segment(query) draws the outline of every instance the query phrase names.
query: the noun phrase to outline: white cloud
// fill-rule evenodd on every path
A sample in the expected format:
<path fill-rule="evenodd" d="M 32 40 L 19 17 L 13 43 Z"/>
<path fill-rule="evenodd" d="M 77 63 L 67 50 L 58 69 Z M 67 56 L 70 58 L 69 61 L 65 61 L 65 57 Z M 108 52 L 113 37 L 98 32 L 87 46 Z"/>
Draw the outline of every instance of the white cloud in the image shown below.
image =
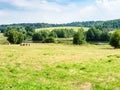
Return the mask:
<path fill-rule="evenodd" d="M 0 17 L 3 17 L 7 15 L 9 13 L 5 10 L 0 9 Z"/>
<path fill-rule="evenodd" d="M 120 18 L 120 11 L 119 13 L 120 5 L 120 0 L 94 0 L 97 2 L 89 4 L 88 6 L 86 5 L 82 7 L 79 6 L 82 6 L 75 3 L 70 3 L 66 5 L 64 5 L 57 3 L 58 2 L 62 2 L 59 0 L 55 0 L 58 1 L 56 2 L 48 2 L 48 0 L 0 0 L 0 2 L 4 2 L 14 6 L 15 7 L 19 9 L 17 10 L 11 10 L 13 9 L 7 10 L 0 10 L 0 23 L 12 23 L 35 22 L 39 22 L 56 23 L 63 23 L 75 21 L 79 21 L 96 20 L 105 20 L 109 19 Z"/>
<path fill-rule="evenodd" d="M 101 13 L 101 18 L 105 19 L 109 19 L 120 18 L 120 9 L 119 11 L 120 7 L 120 0 L 96 0 L 96 5 L 97 11 L 100 15 Z"/>
<path fill-rule="evenodd" d="M 96 0 L 97 6 L 105 10 L 111 11 L 111 10 L 115 11 L 113 10 L 119 10 L 120 6 L 120 0 Z"/>

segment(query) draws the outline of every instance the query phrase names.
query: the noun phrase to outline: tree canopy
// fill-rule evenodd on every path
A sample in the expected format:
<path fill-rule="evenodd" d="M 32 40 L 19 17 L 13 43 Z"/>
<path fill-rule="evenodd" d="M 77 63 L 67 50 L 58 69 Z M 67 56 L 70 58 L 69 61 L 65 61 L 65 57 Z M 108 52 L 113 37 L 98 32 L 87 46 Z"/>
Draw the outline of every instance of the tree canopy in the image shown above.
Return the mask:
<path fill-rule="evenodd" d="M 24 27 L 25 29 L 25 27 L 29 28 L 27 27 L 39 28 L 54 27 L 65 26 L 69 26 L 82 27 L 80 26 L 85 27 L 89 27 L 94 26 L 98 29 L 107 30 L 114 30 L 116 28 L 120 28 L 120 19 L 116 19 L 114 20 L 100 21 L 90 21 L 78 22 L 74 22 L 63 24 L 55 24 L 41 23 L 26 23 L 16 24 L 4 25 L 0 25 L 0 32 L 4 32 L 3 33 L 6 31 L 6 27 Z M 30 33 L 29 33 L 30 35 L 32 34 Z"/>
<path fill-rule="evenodd" d="M 7 39 L 10 43 L 14 44 L 18 44 L 22 43 L 24 39 L 24 35 L 20 32 L 17 31 L 13 29 L 9 30 L 8 30 L 6 35 L 8 38 Z"/>
<path fill-rule="evenodd" d="M 93 42 L 100 41 L 109 41 L 110 38 L 110 34 L 109 33 L 95 28 L 96 27 L 93 27 L 89 28 L 89 29 L 86 33 L 86 40 L 89 41 L 95 41 Z"/>

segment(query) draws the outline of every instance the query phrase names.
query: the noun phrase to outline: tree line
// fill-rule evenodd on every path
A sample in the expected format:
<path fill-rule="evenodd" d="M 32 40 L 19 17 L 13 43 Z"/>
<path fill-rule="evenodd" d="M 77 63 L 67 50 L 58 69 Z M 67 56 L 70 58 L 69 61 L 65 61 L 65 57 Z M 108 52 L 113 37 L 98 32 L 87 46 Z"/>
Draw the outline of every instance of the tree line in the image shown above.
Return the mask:
<path fill-rule="evenodd" d="M 106 31 L 101 30 L 94 27 L 89 28 L 89 30 L 85 32 L 86 31 L 82 28 L 78 29 L 78 31 L 77 32 L 72 29 L 65 29 L 67 28 L 61 29 L 53 29 L 52 31 L 46 30 L 42 30 L 37 32 L 36 33 L 34 28 L 29 26 L 24 27 L 26 28 L 19 27 L 15 28 L 17 27 L 8 27 L 5 33 L 4 34 L 4 35 L 9 38 L 7 38 L 10 43 L 15 44 L 19 44 L 23 42 L 23 41 L 27 39 L 32 39 L 30 40 L 44 43 L 54 43 L 57 41 L 54 39 L 59 38 L 73 38 L 73 44 L 83 44 L 87 42 L 109 42 L 110 40 L 110 43 L 113 47 L 115 43 L 116 44 L 118 45 L 116 46 L 114 47 L 117 48 L 118 48 L 119 45 L 120 47 L 120 34 L 119 32 L 120 30 L 116 30 L 118 31 L 116 32 L 111 35 L 112 34 Z"/>
<path fill-rule="evenodd" d="M 85 33 L 83 29 L 82 28 L 79 30 L 78 31 L 74 36 L 73 39 L 73 44 L 79 44 L 80 45 L 86 43 L 86 41 L 98 41 L 96 42 L 100 41 L 101 42 L 106 41 L 110 42 L 108 43 L 115 48 L 120 48 L 120 29 L 116 29 L 115 32 L 114 32 L 111 34 L 107 32 L 100 31 L 99 29 L 96 29 L 93 27 L 91 28 Z"/>
<path fill-rule="evenodd" d="M 26 26 L 30 26 L 34 28 L 40 28 L 55 27 L 59 27 L 64 26 L 62 27 L 67 26 L 69 26 L 82 27 L 80 26 L 85 27 L 89 27 L 93 26 L 97 28 L 97 29 L 101 29 L 105 31 L 110 31 L 115 29 L 116 28 L 120 28 L 120 19 L 116 19 L 114 20 L 100 21 L 90 21 L 78 22 L 74 22 L 63 24 L 55 24 L 41 23 L 28 23 L 14 24 L 4 25 L 0 25 L 0 32 L 4 33 L 7 29 L 7 27 L 21 27 L 25 28 Z"/>

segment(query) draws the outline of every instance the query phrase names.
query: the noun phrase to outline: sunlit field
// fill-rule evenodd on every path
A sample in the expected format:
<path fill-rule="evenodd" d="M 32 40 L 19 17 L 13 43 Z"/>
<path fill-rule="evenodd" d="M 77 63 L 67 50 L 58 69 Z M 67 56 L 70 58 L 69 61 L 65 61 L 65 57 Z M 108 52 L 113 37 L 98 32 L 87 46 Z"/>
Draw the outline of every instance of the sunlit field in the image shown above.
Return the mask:
<path fill-rule="evenodd" d="M 80 27 L 69 27 L 71 26 L 67 27 L 63 26 L 65 27 L 56 27 L 44 28 L 40 28 L 36 29 L 36 31 L 45 30 L 51 30 L 49 31 L 56 29 L 72 29 L 76 31 L 78 31 L 79 28 L 82 28 Z M 83 27 L 83 28 L 86 32 L 89 28 Z"/>
<path fill-rule="evenodd" d="M 81 46 L 77 45 L 54 44 L 53 44 L 31 44 L 31 46 L 10 45 L 0 45 L 0 90 L 120 90 L 120 49 L 115 49 L 108 45 L 85 45 Z"/>
<path fill-rule="evenodd" d="M 0 90 L 120 90 L 120 0 L 0 0 Z"/>

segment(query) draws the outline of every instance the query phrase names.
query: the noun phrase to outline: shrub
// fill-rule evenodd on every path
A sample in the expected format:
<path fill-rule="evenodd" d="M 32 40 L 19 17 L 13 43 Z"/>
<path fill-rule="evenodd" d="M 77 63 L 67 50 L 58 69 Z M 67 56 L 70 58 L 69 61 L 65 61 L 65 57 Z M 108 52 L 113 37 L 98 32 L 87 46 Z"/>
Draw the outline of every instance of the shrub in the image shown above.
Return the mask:
<path fill-rule="evenodd" d="M 42 40 L 41 35 L 41 33 L 35 33 L 32 38 L 33 41 L 41 41 Z"/>
<path fill-rule="evenodd" d="M 110 45 L 114 47 L 115 48 L 120 48 L 120 29 L 118 30 L 116 30 L 112 35 L 110 41 Z"/>
<path fill-rule="evenodd" d="M 9 38 L 7 39 L 10 43 L 14 44 L 18 44 L 22 43 L 24 39 L 24 35 L 22 33 L 15 30 L 10 30 L 7 36 Z"/>
<path fill-rule="evenodd" d="M 100 37 L 101 37 L 101 41 L 109 41 L 110 39 L 110 34 L 107 32 L 103 32 Z"/>
<path fill-rule="evenodd" d="M 84 44 L 86 41 L 86 36 L 85 36 L 83 28 L 82 28 L 80 29 L 79 29 L 77 33 L 74 35 L 73 40 L 73 44 Z"/>
<path fill-rule="evenodd" d="M 42 31 L 41 31 L 34 33 L 33 37 L 32 35 L 32 40 L 35 41 L 43 41 L 49 36 L 49 32 L 44 30 Z"/>

